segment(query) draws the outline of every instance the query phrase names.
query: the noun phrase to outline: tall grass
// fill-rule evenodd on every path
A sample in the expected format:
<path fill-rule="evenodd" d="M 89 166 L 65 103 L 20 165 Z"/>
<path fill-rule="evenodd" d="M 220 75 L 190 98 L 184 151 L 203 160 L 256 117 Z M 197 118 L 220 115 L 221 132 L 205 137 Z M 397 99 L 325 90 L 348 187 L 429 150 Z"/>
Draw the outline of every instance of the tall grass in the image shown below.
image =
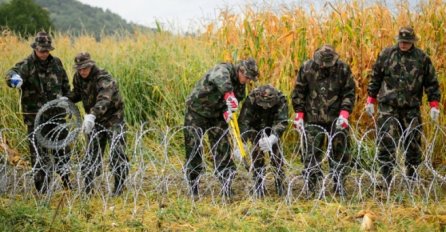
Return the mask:
<path fill-rule="evenodd" d="M 99 66 L 109 71 L 118 81 L 125 103 L 125 114 L 131 130 L 136 131 L 143 122 L 161 132 L 183 124 L 184 102 L 197 80 L 211 67 L 219 61 L 234 61 L 251 55 L 258 61 L 261 74 L 259 82 L 249 87 L 265 83 L 272 83 L 289 96 L 294 86 L 296 72 L 304 60 L 312 57 L 314 50 L 325 43 L 333 44 L 343 60 L 351 65 L 357 86 L 357 102 L 351 122 L 365 128 L 372 122 L 361 117 L 370 70 L 380 50 L 395 43 L 395 36 L 399 27 L 409 24 L 413 25 L 420 39 L 417 45 L 429 54 L 436 68 L 443 92 L 445 84 L 446 52 L 445 37 L 446 5 L 441 1 L 430 1 L 421 5 L 417 12 L 403 4 L 393 13 L 383 5 L 355 1 L 341 4 L 326 4 L 320 12 L 313 8 L 308 11 L 298 7 L 283 7 L 277 12 L 266 5 L 260 8 L 246 6 L 241 15 L 227 10 L 222 10 L 218 21 L 208 25 L 207 33 L 194 37 L 181 37 L 164 32 L 109 36 L 97 41 L 94 36 L 86 35 L 78 37 L 57 33 L 54 38 L 55 49 L 52 54 L 61 58 L 71 80 L 73 73 L 74 56 L 81 51 L 88 51 Z M 160 199 L 149 191 L 134 203 L 141 212 L 130 212 L 129 205 L 130 200 L 121 198 L 111 200 L 109 208 L 102 208 L 100 199 L 77 203 L 69 202 L 69 208 L 61 209 L 59 220 L 65 222 L 54 225 L 55 230 L 99 230 L 104 228 L 117 231 L 130 230 L 300 230 L 308 229 L 325 230 L 360 229 L 354 215 L 359 210 L 365 207 L 382 213 L 377 227 L 384 230 L 437 230 L 439 219 L 444 213 L 441 204 L 421 202 L 408 207 L 396 205 L 385 211 L 386 207 L 375 203 L 360 205 L 346 205 L 335 203 L 306 201 L 293 205 L 286 205 L 282 200 L 270 199 L 263 201 L 241 200 L 236 204 L 220 205 L 207 197 L 196 203 L 191 203 L 187 196 L 171 194 Z M 21 119 L 19 103 L 19 91 L 7 87 L 3 82 L 0 86 L 0 129 L 15 129 L 16 133 L 5 133 L 12 147 L 17 147 L 23 153 L 27 152 L 23 142 L 26 129 Z M 30 228 L 47 229 L 51 221 L 40 218 L 42 212 L 47 216 L 56 214 L 55 210 L 32 210 L 33 199 L 25 205 L 9 203 L 15 199 L 0 200 L 0 206 L 11 207 L 17 211 L 12 213 L 0 209 L 0 222 L 12 222 L 8 224 L 0 224 L 0 228 L 10 228 L 16 217 L 22 217 L 30 223 L 17 228 Z M 0 64 L 0 73 L 4 73 L 16 63 L 31 53 L 31 40 L 25 40 L 5 31 L 0 38 L 0 50 L 3 54 Z M 180 166 L 183 160 L 181 132 L 169 144 Z M 144 144 L 144 150 L 156 152 L 164 150 L 159 143 L 159 136 L 155 139 L 148 139 Z M 64 195 L 56 195 L 49 208 L 53 208 Z M 432 136 L 432 127 L 426 124 L 426 136 Z M 285 136 L 288 140 L 297 139 L 290 133 Z M 412 220 L 415 215 L 421 215 L 417 221 Z M 426 106 L 423 116 L 428 118 Z M 446 119 L 442 115 L 441 125 Z M 164 169 L 166 165 L 155 168 Z"/>

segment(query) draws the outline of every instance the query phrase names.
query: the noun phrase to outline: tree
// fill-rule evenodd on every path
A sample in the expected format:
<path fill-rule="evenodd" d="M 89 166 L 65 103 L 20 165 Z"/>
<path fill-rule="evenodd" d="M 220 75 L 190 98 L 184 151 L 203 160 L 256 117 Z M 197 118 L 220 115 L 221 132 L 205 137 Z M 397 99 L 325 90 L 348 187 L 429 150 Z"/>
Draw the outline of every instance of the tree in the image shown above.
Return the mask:
<path fill-rule="evenodd" d="M 15 32 L 23 36 L 34 35 L 37 31 L 44 30 L 48 32 L 53 27 L 50 18 L 49 12 L 38 5 L 32 0 L 11 0 L 10 2 L 4 3 L 0 5 L 0 26 L 6 27 Z"/>

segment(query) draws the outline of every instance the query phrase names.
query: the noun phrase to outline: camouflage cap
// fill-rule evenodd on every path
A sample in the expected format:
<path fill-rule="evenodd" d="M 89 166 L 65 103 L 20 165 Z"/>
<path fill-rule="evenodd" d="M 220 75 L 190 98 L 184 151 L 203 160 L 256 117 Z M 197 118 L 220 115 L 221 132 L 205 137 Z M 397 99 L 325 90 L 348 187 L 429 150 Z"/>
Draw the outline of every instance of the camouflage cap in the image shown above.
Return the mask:
<path fill-rule="evenodd" d="M 414 31 L 412 27 L 408 26 L 404 27 L 401 27 L 399 30 L 399 32 L 397 38 L 398 42 L 406 42 L 413 43 L 418 40 L 417 39 Z"/>
<path fill-rule="evenodd" d="M 279 101 L 279 93 L 277 89 L 276 89 L 271 85 L 263 85 L 253 90 L 254 95 L 256 104 L 263 108 L 263 109 L 267 109 L 272 107 L 276 105 Z"/>
<path fill-rule="evenodd" d="M 329 45 L 323 45 L 321 48 L 317 49 L 314 55 L 314 61 L 323 68 L 328 67 L 334 66 L 339 57 L 339 55 L 338 55 L 333 47 Z"/>
<path fill-rule="evenodd" d="M 78 54 L 77 54 L 74 60 L 75 63 L 74 68 L 78 70 L 85 68 L 90 67 L 95 65 L 95 63 L 91 58 L 90 54 L 87 52 L 82 52 Z"/>
<path fill-rule="evenodd" d="M 240 68 L 246 77 L 254 81 L 257 81 L 257 78 L 259 74 L 258 72 L 258 68 L 256 62 L 253 58 L 247 58 L 249 59 L 243 60 L 240 63 Z"/>
<path fill-rule="evenodd" d="M 52 43 L 51 37 L 46 32 L 42 31 L 37 33 L 34 41 L 31 45 L 32 48 L 42 52 L 45 51 L 50 51 L 54 50 L 54 48 L 51 43 Z"/>

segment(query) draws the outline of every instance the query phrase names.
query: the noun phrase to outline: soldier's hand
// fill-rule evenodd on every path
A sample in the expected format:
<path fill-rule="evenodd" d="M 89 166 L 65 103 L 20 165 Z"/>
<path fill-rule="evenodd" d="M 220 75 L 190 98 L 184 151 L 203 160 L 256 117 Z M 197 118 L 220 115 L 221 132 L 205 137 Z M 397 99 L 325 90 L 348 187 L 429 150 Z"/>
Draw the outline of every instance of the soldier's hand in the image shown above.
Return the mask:
<path fill-rule="evenodd" d="M 264 152 L 268 152 L 269 150 L 268 141 L 268 137 L 264 137 L 260 139 L 259 138 L 259 143 L 258 143 L 260 150 L 262 150 Z"/>
<path fill-rule="evenodd" d="M 297 112 L 293 123 L 295 129 L 300 130 L 298 131 L 303 131 L 304 129 L 304 122 L 303 117 L 304 119 L 304 113 L 302 112 Z"/>
<path fill-rule="evenodd" d="M 341 110 L 338 118 L 336 122 L 336 128 L 339 129 L 343 129 L 347 128 L 349 124 L 348 121 L 349 116 L 349 112 L 345 110 Z"/>
<path fill-rule="evenodd" d="M 233 92 L 228 92 L 224 94 L 224 99 L 226 102 L 226 104 L 228 108 L 228 110 L 233 112 L 237 111 L 238 107 L 238 101 Z"/>
<path fill-rule="evenodd" d="M 373 116 L 375 111 L 374 107 L 374 103 L 376 103 L 376 99 L 372 97 L 369 96 L 367 99 L 366 105 L 365 107 L 365 111 L 368 115 L 372 117 Z"/>
<path fill-rule="evenodd" d="M 92 114 L 88 114 L 84 116 L 84 119 L 81 130 L 82 130 L 82 132 L 86 134 L 90 134 L 94 128 L 95 122 L 96 117 Z"/>
<path fill-rule="evenodd" d="M 232 117 L 232 111 L 228 110 L 229 111 L 225 111 L 223 114 L 224 120 L 227 122 L 225 123 L 229 123 Z"/>
<path fill-rule="evenodd" d="M 440 114 L 440 110 L 439 109 L 435 107 L 431 107 L 430 112 L 429 114 L 431 119 L 436 122 L 436 120 L 437 122 Z"/>
<path fill-rule="evenodd" d="M 342 116 L 339 116 L 336 122 L 336 128 L 339 129 L 344 129 L 348 127 L 348 120 Z"/>
<path fill-rule="evenodd" d="M 365 107 L 365 110 L 366 112 L 369 116 L 373 116 L 375 111 L 374 106 L 375 105 L 371 103 L 367 103 Z"/>
<path fill-rule="evenodd" d="M 14 88 L 21 88 L 22 84 L 23 84 L 23 80 L 19 74 L 14 73 L 11 78 L 10 81 L 10 85 Z"/>

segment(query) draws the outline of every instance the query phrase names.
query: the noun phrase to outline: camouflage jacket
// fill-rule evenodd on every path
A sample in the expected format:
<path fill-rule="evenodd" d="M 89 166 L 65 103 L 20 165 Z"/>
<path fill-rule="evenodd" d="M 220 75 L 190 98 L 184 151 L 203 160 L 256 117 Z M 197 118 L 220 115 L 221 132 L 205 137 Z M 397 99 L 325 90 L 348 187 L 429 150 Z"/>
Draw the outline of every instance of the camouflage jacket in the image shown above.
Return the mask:
<path fill-rule="evenodd" d="M 240 131 L 242 134 L 249 130 L 254 130 L 258 132 L 266 128 L 270 128 L 280 137 L 288 126 L 288 106 L 286 98 L 281 92 L 279 92 L 277 104 L 269 108 L 265 109 L 256 104 L 255 89 L 249 95 L 243 104 L 240 115 L 238 119 Z"/>
<path fill-rule="evenodd" d="M 120 95 L 118 85 L 112 77 L 107 71 L 99 69 L 97 66 L 93 66 L 89 76 L 85 79 L 80 76 L 78 72 L 76 72 L 73 78 L 73 89 L 69 96 L 70 101 L 77 102 L 82 101 L 85 111 L 96 116 L 96 122 L 104 127 L 109 128 L 118 123 L 123 123 L 124 117 L 124 105 Z"/>
<path fill-rule="evenodd" d="M 65 70 L 60 59 L 51 55 L 49 55 L 46 61 L 40 61 L 37 57 L 34 52 L 22 61 L 16 64 L 13 68 L 9 70 L 6 76 L 8 86 L 10 86 L 10 78 L 15 73 L 19 74 L 23 80 L 21 101 L 24 118 L 25 123 L 29 126 L 33 125 L 36 114 L 40 108 L 47 102 L 55 99 L 59 97 L 68 95 L 70 88 L 68 78 Z"/>
<path fill-rule="evenodd" d="M 237 99 L 240 101 L 245 97 L 245 85 L 239 83 L 236 73 L 236 68 L 233 64 L 227 63 L 222 63 L 217 65 L 206 73 L 197 83 L 186 101 L 186 106 L 195 113 L 207 118 L 216 118 L 220 117 L 223 118 L 222 113 L 228 109 L 223 97 L 225 92 L 233 91 Z"/>
<path fill-rule="evenodd" d="M 355 102 L 355 85 L 350 68 L 347 64 L 339 60 L 332 67 L 321 69 L 312 59 L 303 64 L 299 71 L 294 89 L 292 93 L 292 103 L 295 112 L 304 112 L 304 121 L 308 123 L 328 124 L 331 123 L 338 117 L 341 110 L 345 110 L 351 113 Z"/>
<path fill-rule="evenodd" d="M 424 87 L 429 101 L 440 101 L 440 92 L 439 85 L 434 68 L 430 59 L 423 51 L 415 47 L 406 52 L 401 52 L 397 45 L 384 49 L 380 54 L 376 62 L 373 67 L 371 78 L 368 87 L 368 95 L 375 98 L 378 97 L 379 104 L 385 104 L 394 107 L 407 108 L 420 107 Z"/>

